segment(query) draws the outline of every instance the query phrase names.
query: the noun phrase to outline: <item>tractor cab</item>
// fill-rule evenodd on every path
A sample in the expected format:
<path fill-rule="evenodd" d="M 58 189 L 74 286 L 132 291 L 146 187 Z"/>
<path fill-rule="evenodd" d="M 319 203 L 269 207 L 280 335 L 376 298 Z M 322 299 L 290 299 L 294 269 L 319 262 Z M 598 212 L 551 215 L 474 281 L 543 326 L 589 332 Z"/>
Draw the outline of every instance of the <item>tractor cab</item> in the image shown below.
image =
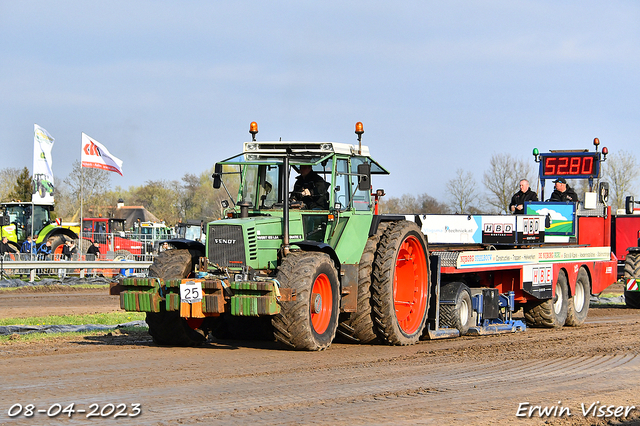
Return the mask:
<path fill-rule="evenodd" d="M 39 235 L 42 230 L 51 222 L 50 215 L 53 206 L 49 205 L 40 205 L 31 203 L 15 202 L 8 202 L 1 205 L 5 215 L 9 217 L 9 225 L 2 228 L 3 235 L 8 237 L 10 241 L 21 243 L 30 235 Z"/>
<path fill-rule="evenodd" d="M 377 197 L 372 199 L 370 178 L 372 174 L 389 174 L 386 170 L 370 157 L 367 146 L 328 142 L 266 142 L 256 141 L 257 124 L 251 123 L 253 141 L 244 143 L 242 153 L 215 164 L 214 188 L 224 187 L 230 200 L 223 201 L 226 219 L 208 223 L 207 237 L 208 257 L 220 266 L 232 267 L 249 266 L 255 269 L 274 268 L 277 257 L 275 252 L 257 250 L 254 262 L 250 262 L 251 255 L 240 261 L 229 259 L 229 241 L 243 241 L 242 234 L 254 232 L 258 248 L 287 251 L 291 243 L 297 248 L 329 244 L 342 262 L 358 263 L 370 226 Z M 233 175 L 239 179 L 238 196 L 231 196 L 224 182 Z M 248 228 L 243 232 L 237 233 L 234 239 L 223 228 L 233 224 Z M 359 234 L 358 242 L 350 244 L 344 236 L 345 232 Z M 312 179 L 300 178 L 301 174 L 311 173 Z"/>

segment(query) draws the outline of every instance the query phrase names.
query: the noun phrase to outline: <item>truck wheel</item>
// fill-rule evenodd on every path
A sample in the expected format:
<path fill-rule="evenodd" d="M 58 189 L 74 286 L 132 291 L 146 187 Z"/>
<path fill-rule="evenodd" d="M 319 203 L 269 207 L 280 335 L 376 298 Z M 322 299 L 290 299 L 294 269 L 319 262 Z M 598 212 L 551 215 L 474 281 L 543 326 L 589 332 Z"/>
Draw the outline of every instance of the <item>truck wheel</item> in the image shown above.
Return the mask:
<path fill-rule="evenodd" d="M 290 288 L 296 292 L 296 300 L 281 303 L 281 312 L 272 318 L 275 339 L 285 345 L 298 350 L 323 350 L 329 347 L 336 334 L 340 297 L 337 271 L 331 259 L 327 254 L 318 252 L 299 252 L 287 255 L 282 262 L 277 274 L 277 279 L 284 288 Z"/>
<path fill-rule="evenodd" d="M 588 274 L 584 268 L 581 268 L 578 274 L 575 287 L 575 294 L 568 299 L 568 306 L 567 317 L 565 325 L 576 327 L 582 325 L 586 319 L 588 314 L 591 291 L 591 287 Z"/>
<path fill-rule="evenodd" d="M 368 238 L 359 264 L 358 283 L 357 312 L 344 314 L 345 319 L 340 322 L 337 331 L 339 335 L 344 337 L 348 342 L 373 343 L 379 340 L 375 331 L 371 306 L 371 289 L 373 264 L 377 248 L 381 237 L 388 225 L 387 221 L 379 224 L 376 234 Z"/>
<path fill-rule="evenodd" d="M 371 303 L 376 333 L 386 343 L 393 345 L 409 345 L 417 343 L 424 329 L 427 315 L 429 288 L 429 269 L 426 240 L 416 223 L 405 221 L 399 221 L 389 226 L 381 239 L 374 264 Z"/>
<path fill-rule="evenodd" d="M 625 280 L 632 279 L 640 280 L 640 253 L 628 253 L 625 261 L 624 276 Z M 625 286 L 624 296 L 625 298 L 626 307 L 638 309 L 640 308 L 640 291 L 628 291 Z"/>
<path fill-rule="evenodd" d="M 473 314 L 471 297 L 469 288 L 463 283 L 457 282 L 453 282 L 446 285 L 441 288 L 441 300 L 453 300 L 456 304 L 440 304 L 439 313 L 440 325 L 446 327 L 458 329 L 461 335 L 466 335 L 472 322 Z"/>
<path fill-rule="evenodd" d="M 564 271 L 560 271 L 557 278 L 555 286 L 555 294 L 554 298 L 545 300 L 541 302 L 534 302 L 526 305 L 524 311 L 526 322 L 531 326 L 536 327 L 555 328 L 562 327 L 567 319 L 568 307 L 568 287 L 566 275 Z"/>
<path fill-rule="evenodd" d="M 154 342 L 159 345 L 182 346 L 196 346 L 202 344 L 206 339 L 207 332 L 202 323 L 197 325 L 197 319 L 190 324 L 185 318 L 180 317 L 178 311 L 166 311 L 164 304 L 161 304 L 161 312 L 147 312 L 146 321 L 149 327 L 149 333 L 152 337 Z M 192 260 L 193 254 L 188 250 L 168 250 L 155 257 L 154 262 L 149 269 L 149 276 L 164 279 L 170 279 L 185 278 L 189 276 L 193 265 Z M 200 327 L 195 329 L 191 326 Z"/>

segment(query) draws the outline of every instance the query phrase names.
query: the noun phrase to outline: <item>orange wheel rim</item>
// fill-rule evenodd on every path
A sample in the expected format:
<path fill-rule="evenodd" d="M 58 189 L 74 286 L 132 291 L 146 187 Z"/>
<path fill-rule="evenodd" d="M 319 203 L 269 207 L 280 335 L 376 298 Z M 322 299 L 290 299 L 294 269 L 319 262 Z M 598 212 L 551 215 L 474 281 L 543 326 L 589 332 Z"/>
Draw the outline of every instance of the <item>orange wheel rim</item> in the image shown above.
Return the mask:
<path fill-rule="evenodd" d="M 316 279 L 312 287 L 310 303 L 310 311 L 311 321 L 313 328 L 317 334 L 323 334 L 327 329 L 331 320 L 332 312 L 332 289 L 330 280 L 326 274 L 320 274 Z"/>
<path fill-rule="evenodd" d="M 395 267 L 393 292 L 395 312 L 400 328 L 407 334 L 412 334 L 416 332 L 422 323 L 426 310 L 428 291 L 428 274 L 426 258 L 422 245 L 416 237 L 410 236 L 402 242 L 399 249 Z"/>

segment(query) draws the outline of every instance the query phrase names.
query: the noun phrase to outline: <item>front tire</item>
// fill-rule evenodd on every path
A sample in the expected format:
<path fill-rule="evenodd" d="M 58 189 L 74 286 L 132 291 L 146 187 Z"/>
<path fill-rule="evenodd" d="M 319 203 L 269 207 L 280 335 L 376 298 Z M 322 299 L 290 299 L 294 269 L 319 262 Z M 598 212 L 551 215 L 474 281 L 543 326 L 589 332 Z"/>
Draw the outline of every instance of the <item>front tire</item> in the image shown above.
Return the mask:
<path fill-rule="evenodd" d="M 323 350 L 329 347 L 335 336 L 337 328 L 340 296 L 337 271 L 331 259 L 327 254 L 318 252 L 294 252 L 285 257 L 278 271 L 277 279 L 284 288 L 290 288 L 296 292 L 296 300 L 281 303 L 281 312 L 272 318 L 272 322 L 274 330 L 274 335 L 277 341 L 293 349 L 314 351 Z"/>
<path fill-rule="evenodd" d="M 591 291 L 590 279 L 585 269 L 581 268 L 579 271 L 576 282 L 574 295 L 568 299 L 568 310 L 565 325 L 576 327 L 582 325 L 586 319 L 588 314 Z"/>
<path fill-rule="evenodd" d="M 400 221 L 390 225 L 382 237 L 374 264 L 371 303 L 376 332 L 380 339 L 390 345 L 409 345 L 417 343 L 426 324 L 429 292 L 429 268 L 427 242 L 419 227 L 414 222 Z"/>
<path fill-rule="evenodd" d="M 524 314 L 526 322 L 531 326 L 535 327 L 554 328 L 562 327 L 566 322 L 568 311 L 568 290 L 567 277 L 565 271 L 560 271 L 557 278 L 555 286 L 555 295 L 552 299 L 548 299 L 541 302 L 534 302 L 525 306 Z"/>
<path fill-rule="evenodd" d="M 202 326 L 207 322 L 196 319 L 190 325 L 187 319 L 180 317 L 178 311 L 166 311 L 165 305 L 161 302 L 161 312 L 147 312 L 146 319 L 149 329 L 149 333 L 152 337 L 154 342 L 159 345 L 178 346 L 198 346 L 205 341 L 208 330 Z M 154 262 L 149 269 L 149 276 L 164 279 L 179 279 L 186 278 L 190 275 L 193 264 L 193 258 L 198 255 L 187 250 L 168 250 L 155 257 Z"/>
<path fill-rule="evenodd" d="M 628 253 L 626 257 L 624 272 L 625 284 L 627 280 L 632 279 L 640 280 L 640 253 Z M 628 291 L 625 286 L 624 296 L 625 298 L 625 303 L 628 308 L 640 309 L 640 291 Z"/>

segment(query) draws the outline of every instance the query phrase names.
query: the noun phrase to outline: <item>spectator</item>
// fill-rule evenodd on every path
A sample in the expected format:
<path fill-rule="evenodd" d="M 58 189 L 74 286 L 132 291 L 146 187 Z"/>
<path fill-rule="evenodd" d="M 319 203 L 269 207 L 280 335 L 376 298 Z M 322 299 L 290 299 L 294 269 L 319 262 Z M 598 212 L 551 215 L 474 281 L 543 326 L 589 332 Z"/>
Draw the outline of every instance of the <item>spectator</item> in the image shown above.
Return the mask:
<path fill-rule="evenodd" d="M 514 194 L 509 205 L 510 209 L 513 214 L 524 214 L 524 203 L 530 201 L 538 201 L 537 193 L 530 189 L 529 181 L 525 179 L 521 179 L 519 183 L 520 189 L 517 193 Z"/>
<path fill-rule="evenodd" d="M 90 255 L 94 255 L 96 259 L 99 259 L 100 255 L 100 250 L 99 245 L 97 242 L 93 242 L 89 248 L 88 247 L 87 254 Z"/>
<path fill-rule="evenodd" d="M 46 242 L 41 244 L 37 252 L 38 258 L 39 260 L 43 260 L 47 258 L 46 257 L 52 253 L 51 242 L 52 241 L 47 240 Z"/>
<path fill-rule="evenodd" d="M 3 236 L 1 241 L 0 244 L 0 255 L 4 255 L 6 253 L 14 253 L 15 251 L 12 246 L 8 244 L 8 238 L 5 236 Z"/>
<path fill-rule="evenodd" d="M 65 242 L 65 246 L 63 248 L 63 256 L 64 256 L 66 260 L 70 260 L 73 255 L 77 253 L 77 248 L 75 245 L 74 241 L 70 240 L 69 240 Z"/>
<path fill-rule="evenodd" d="M 23 243 L 21 247 L 21 253 L 35 254 L 37 250 L 36 245 L 37 244 L 33 241 L 32 236 L 29 235 L 25 241 Z"/>

